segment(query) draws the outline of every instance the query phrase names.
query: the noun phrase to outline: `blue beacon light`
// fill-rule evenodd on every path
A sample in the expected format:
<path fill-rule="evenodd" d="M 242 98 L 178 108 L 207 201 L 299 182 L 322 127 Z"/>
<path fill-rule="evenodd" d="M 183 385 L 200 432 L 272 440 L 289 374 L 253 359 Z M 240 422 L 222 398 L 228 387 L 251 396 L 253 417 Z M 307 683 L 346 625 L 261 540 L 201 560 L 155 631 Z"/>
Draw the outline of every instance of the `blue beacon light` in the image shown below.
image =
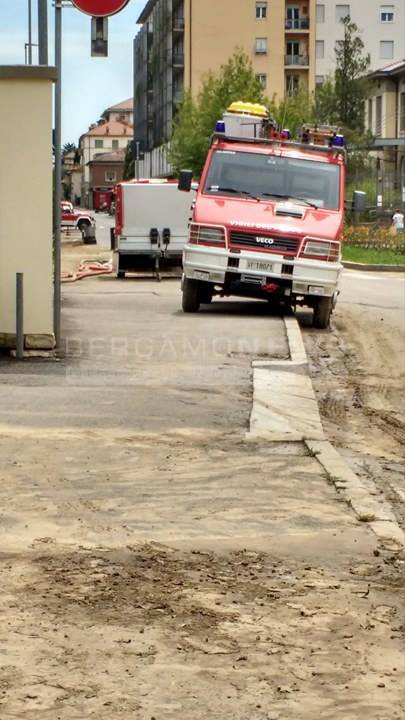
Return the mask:
<path fill-rule="evenodd" d="M 344 147 L 345 145 L 345 138 L 344 136 L 340 134 L 336 134 L 333 139 L 333 146 L 336 147 Z"/>
<path fill-rule="evenodd" d="M 215 129 L 216 132 L 221 133 L 225 133 L 225 122 L 221 120 L 219 121 L 217 121 Z"/>

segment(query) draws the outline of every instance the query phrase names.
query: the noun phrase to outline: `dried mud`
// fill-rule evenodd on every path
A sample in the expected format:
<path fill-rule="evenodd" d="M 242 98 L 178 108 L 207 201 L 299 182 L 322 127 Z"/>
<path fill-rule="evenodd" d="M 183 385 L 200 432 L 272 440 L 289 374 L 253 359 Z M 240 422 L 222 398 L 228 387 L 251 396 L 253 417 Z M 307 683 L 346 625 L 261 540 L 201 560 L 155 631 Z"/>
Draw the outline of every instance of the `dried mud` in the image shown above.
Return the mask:
<path fill-rule="evenodd" d="M 370 492 L 382 493 L 392 505 L 400 525 L 405 527 L 405 335 L 388 322 L 358 309 L 350 309 L 346 307 L 337 314 L 330 331 L 320 333 L 307 329 L 304 334 L 305 342 L 310 359 L 310 370 L 323 422 L 328 438 L 347 460 L 357 474 L 370 483 Z"/>
<path fill-rule="evenodd" d="M 397 577 L 405 565 L 398 557 L 381 556 L 334 571 L 319 564 L 303 564 L 262 553 L 242 551 L 223 555 L 211 552 L 185 552 L 154 544 L 109 551 L 74 550 L 38 544 L 28 565 L 22 558 L 1 558 L 2 585 L 12 599 L 13 612 L 4 613 L 5 596 L 1 602 L 0 638 L 8 637 L 7 661 L 0 666 L 0 717 L 63 720 L 75 718 L 188 719 L 310 720 L 315 717 L 335 719 L 337 711 L 346 720 L 358 720 L 360 716 L 381 720 L 400 718 L 405 714 L 403 653 L 404 649 L 403 594 Z"/>

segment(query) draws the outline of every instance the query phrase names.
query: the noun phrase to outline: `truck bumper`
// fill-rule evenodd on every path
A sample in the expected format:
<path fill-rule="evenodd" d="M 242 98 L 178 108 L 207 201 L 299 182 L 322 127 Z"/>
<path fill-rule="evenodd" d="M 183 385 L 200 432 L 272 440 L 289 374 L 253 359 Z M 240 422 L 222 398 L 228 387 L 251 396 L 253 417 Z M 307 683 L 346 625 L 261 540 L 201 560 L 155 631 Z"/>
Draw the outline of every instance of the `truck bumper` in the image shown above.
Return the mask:
<path fill-rule="evenodd" d="M 278 284 L 286 289 L 286 295 L 292 295 L 325 296 L 330 297 L 335 295 L 343 267 L 339 261 L 335 263 L 297 258 L 285 258 L 281 255 L 242 251 L 237 253 L 225 248 L 216 248 L 186 244 L 183 254 L 183 266 L 185 278 L 197 279 L 220 285 L 231 284 L 235 281 L 246 287 L 253 286 L 259 289 L 270 283 Z"/>

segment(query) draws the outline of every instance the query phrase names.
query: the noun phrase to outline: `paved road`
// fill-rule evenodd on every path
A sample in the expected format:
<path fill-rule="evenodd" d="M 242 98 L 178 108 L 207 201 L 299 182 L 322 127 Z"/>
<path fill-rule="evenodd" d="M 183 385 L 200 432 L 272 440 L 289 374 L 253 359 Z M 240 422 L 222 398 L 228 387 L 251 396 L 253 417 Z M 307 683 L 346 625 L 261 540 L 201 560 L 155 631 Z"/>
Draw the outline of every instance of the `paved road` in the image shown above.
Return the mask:
<path fill-rule="evenodd" d="M 381 316 L 387 315 L 405 331 L 405 276 L 401 273 L 390 273 L 384 272 L 380 273 L 345 270 L 343 276 L 341 287 L 341 295 L 339 299 L 340 304 L 348 304 L 354 306 L 362 306 L 374 311 Z"/>
<path fill-rule="evenodd" d="M 288 350 L 282 318 L 272 315 L 266 303 L 219 301 L 196 315 L 185 315 L 180 308 L 181 299 L 178 281 L 142 281 L 135 279 L 118 280 L 114 277 L 105 277 L 63 286 L 63 330 L 66 340 L 66 357 L 61 363 L 41 365 L 29 362 L 19 366 L 7 361 L 1 363 L 2 404 L 0 410 L 0 424 L 64 427 L 118 427 L 141 431 L 162 431 L 186 427 L 223 428 L 225 420 L 227 428 L 246 428 L 251 405 L 251 360 L 256 357 L 287 357 Z"/>

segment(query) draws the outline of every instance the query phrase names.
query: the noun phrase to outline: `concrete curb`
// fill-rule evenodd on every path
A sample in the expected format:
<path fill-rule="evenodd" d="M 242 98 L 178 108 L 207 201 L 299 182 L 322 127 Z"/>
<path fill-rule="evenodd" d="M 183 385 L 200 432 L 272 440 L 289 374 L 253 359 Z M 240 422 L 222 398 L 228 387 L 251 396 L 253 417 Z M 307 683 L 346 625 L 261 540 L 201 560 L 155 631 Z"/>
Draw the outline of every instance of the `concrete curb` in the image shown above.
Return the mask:
<path fill-rule="evenodd" d="M 405 534 L 401 529 L 387 501 L 377 501 L 377 495 L 371 494 L 361 480 L 349 467 L 329 441 L 321 441 L 307 439 L 305 443 L 310 452 L 314 454 L 338 492 L 343 495 L 347 503 L 353 510 L 357 518 L 361 522 L 368 523 L 380 541 L 391 546 L 405 546 Z"/>
<path fill-rule="evenodd" d="M 405 273 L 405 265 L 401 265 L 367 264 L 359 263 L 348 261 L 343 261 L 343 266 L 348 269 L 364 271 L 387 272 L 398 272 Z"/>
<path fill-rule="evenodd" d="M 250 429 L 246 436 L 248 440 L 286 441 L 290 442 L 303 441 L 310 453 L 316 458 L 339 494 L 343 493 L 346 502 L 353 510 L 359 522 L 367 523 L 382 544 L 392 549 L 405 548 L 405 534 L 399 526 L 389 504 L 385 501 L 376 500 L 378 496 L 373 484 L 371 491 L 351 469 L 330 442 L 325 438 L 317 402 L 308 370 L 308 360 L 299 325 L 295 317 L 289 317 L 284 319 L 291 360 L 253 361 L 253 403 L 250 421 Z"/>

